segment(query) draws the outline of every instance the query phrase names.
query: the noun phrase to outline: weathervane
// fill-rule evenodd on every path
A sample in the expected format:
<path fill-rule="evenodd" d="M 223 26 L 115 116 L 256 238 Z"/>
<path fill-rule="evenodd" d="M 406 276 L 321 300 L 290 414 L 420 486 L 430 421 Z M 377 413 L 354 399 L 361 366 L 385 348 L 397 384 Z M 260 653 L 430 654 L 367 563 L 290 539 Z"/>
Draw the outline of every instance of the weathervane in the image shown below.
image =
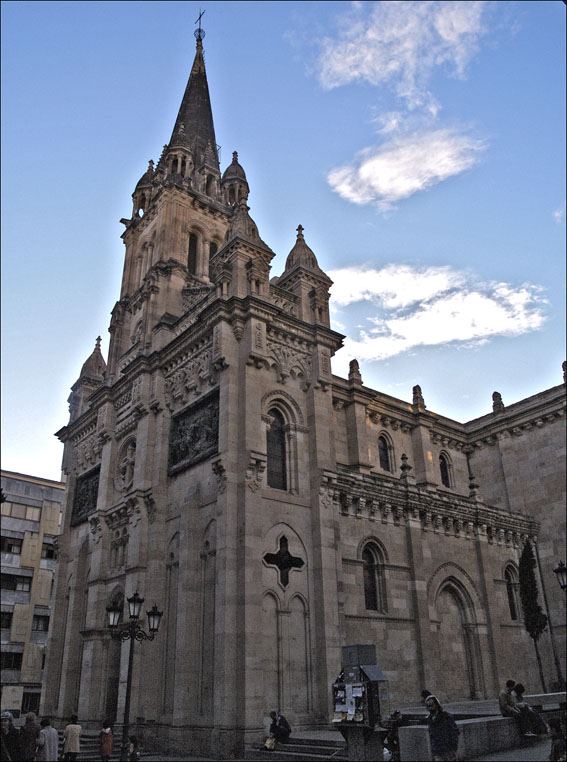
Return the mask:
<path fill-rule="evenodd" d="M 197 40 L 201 40 L 205 37 L 205 32 L 201 26 L 201 19 L 206 11 L 200 9 L 200 12 L 198 18 L 194 23 L 199 25 L 197 29 L 193 32 Z"/>

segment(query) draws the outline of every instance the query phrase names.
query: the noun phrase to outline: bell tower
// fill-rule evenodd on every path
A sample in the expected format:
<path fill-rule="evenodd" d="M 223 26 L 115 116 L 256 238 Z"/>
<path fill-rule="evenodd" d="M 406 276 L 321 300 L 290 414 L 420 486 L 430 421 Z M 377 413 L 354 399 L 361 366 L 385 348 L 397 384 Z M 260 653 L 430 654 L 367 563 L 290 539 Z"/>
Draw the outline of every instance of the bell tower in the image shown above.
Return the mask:
<path fill-rule="evenodd" d="M 168 145 L 164 146 L 157 164 L 150 160 L 147 168 L 134 189 L 131 218 L 122 218 L 125 230 L 122 236 L 126 249 L 120 299 L 112 311 L 108 375 L 111 382 L 118 379 L 127 365 L 140 354 L 147 354 L 163 345 L 169 328 L 185 311 L 188 293 L 212 288 L 209 272 L 209 262 L 224 240 L 232 205 L 225 187 L 221 187 L 221 175 L 203 51 L 204 29 L 195 29 L 196 51 L 188 81 Z M 248 188 L 243 170 L 238 164 L 239 191 Z"/>

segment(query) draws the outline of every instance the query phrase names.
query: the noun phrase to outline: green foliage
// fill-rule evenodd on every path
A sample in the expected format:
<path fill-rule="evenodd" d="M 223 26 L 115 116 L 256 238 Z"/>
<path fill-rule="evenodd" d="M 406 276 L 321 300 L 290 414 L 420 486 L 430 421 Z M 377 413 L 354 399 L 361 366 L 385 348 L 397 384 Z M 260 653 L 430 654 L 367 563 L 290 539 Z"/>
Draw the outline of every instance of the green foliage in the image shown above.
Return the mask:
<path fill-rule="evenodd" d="M 532 639 L 536 642 L 547 627 L 547 617 L 543 612 L 538 602 L 539 592 L 534 571 L 536 563 L 532 547 L 529 541 L 526 541 L 521 556 L 519 564 L 519 589 L 525 628 Z"/>

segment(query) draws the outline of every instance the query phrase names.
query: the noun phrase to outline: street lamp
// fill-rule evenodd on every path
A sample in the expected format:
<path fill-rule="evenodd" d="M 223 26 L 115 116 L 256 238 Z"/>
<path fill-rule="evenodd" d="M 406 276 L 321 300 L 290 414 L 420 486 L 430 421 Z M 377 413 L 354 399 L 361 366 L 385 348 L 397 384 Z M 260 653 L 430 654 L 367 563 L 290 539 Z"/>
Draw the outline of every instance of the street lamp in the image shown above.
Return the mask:
<path fill-rule="evenodd" d="M 133 596 L 127 599 L 129 610 L 130 623 L 119 629 L 119 621 L 122 609 L 116 605 L 110 605 L 106 607 L 109 628 L 111 636 L 122 641 L 130 640 L 127 680 L 123 725 L 121 754 L 120 758 L 121 762 L 127 762 L 129 745 L 129 720 L 134 641 L 153 640 L 158 630 L 163 612 L 158 611 L 156 603 L 151 610 L 147 611 L 149 635 L 142 629 L 138 622 L 142 605 L 144 601 L 136 591 Z"/>
<path fill-rule="evenodd" d="M 557 567 L 552 571 L 557 575 L 557 579 L 561 589 L 565 591 L 567 588 L 567 568 L 562 560 L 560 561 Z"/>

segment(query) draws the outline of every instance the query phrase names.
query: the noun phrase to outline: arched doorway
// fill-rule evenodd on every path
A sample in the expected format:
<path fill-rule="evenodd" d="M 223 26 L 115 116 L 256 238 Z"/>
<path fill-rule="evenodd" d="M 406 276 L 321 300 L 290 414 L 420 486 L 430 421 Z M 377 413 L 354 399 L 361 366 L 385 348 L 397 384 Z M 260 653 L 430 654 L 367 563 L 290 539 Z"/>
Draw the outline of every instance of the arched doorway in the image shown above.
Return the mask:
<path fill-rule="evenodd" d="M 438 588 L 435 605 L 437 615 L 438 647 L 435 658 L 439 666 L 435 691 L 446 700 L 456 700 L 465 698 L 474 699 L 482 698 L 485 694 L 482 661 L 478 639 L 476 615 L 472 601 L 467 591 L 459 581 L 453 578 L 448 578 Z"/>

